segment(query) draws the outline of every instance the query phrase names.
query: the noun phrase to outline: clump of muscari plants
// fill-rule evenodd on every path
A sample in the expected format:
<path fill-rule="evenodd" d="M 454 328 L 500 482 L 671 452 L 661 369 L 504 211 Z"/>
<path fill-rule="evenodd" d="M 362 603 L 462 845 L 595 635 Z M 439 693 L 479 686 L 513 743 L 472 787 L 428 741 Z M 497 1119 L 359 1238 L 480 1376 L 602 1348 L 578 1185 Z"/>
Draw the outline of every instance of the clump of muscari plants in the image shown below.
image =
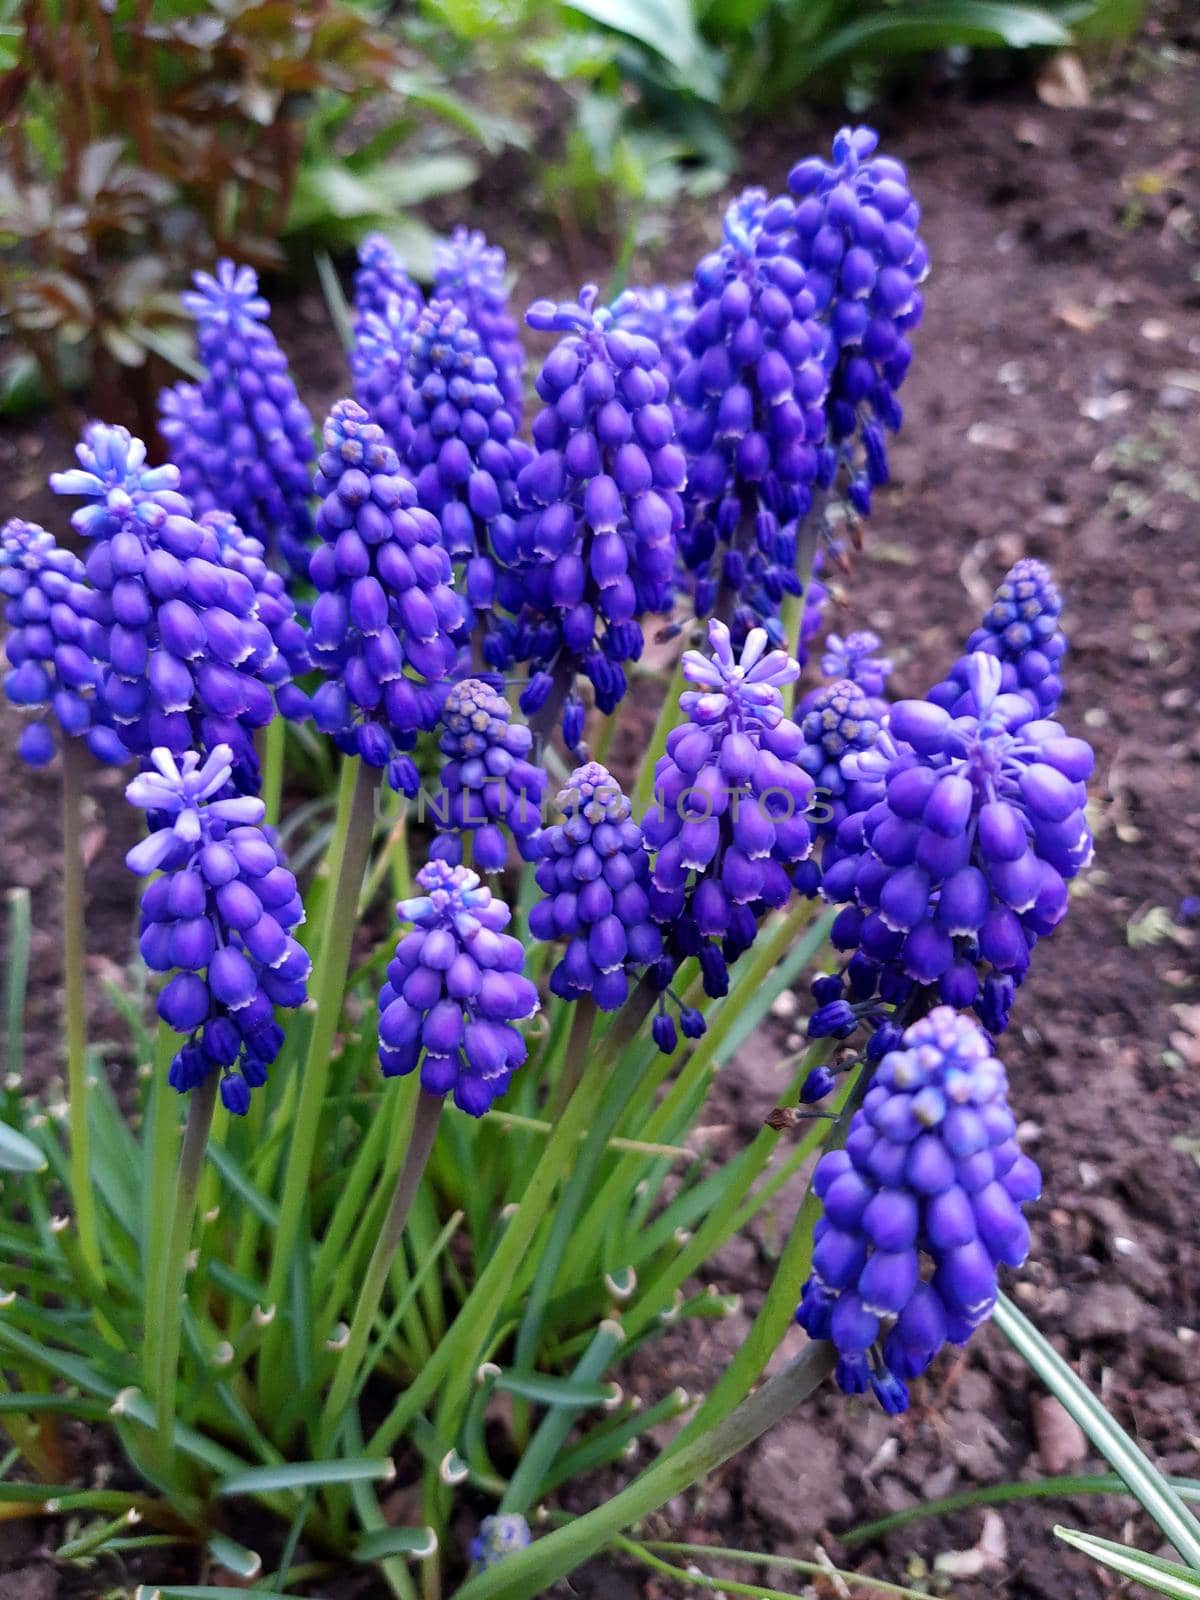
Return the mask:
<path fill-rule="evenodd" d="M 12 1401 L 5 1428 L 33 1478 L 57 1485 L 65 1468 L 56 1415 L 107 1416 L 146 1490 L 100 1497 L 88 1551 L 119 1550 L 128 1511 L 202 1561 L 252 1576 L 237 1505 L 251 1500 L 280 1520 L 283 1588 L 352 1559 L 374 1562 L 399 1600 L 453 1576 L 468 1597 L 533 1596 L 753 1437 L 825 1378 L 903 1411 L 911 1383 L 990 1318 L 1004 1270 L 1024 1263 L 1039 1173 L 1019 1147 L 998 1050 L 1038 944 L 1066 915 L 1069 881 L 1087 864 L 1089 747 L 1057 720 L 1065 649 L 1057 590 L 1038 561 L 1018 562 L 959 659 L 925 698 L 888 703 L 889 660 L 877 635 L 828 629 L 821 562 L 855 539 L 888 469 L 928 262 L 905 171 L 864 127 L 839 133 L 832 161 L 801 161 L 782 196 L 747 191 L 687 286 L 537 301 L 526 319 L 551 341 L 528 396 L 501 251 L 462 229 L 444 246 L 428 300 L 382 236 L 364 243 L 354 287 L 352 387 L 315 434 L 250 269 L 222 261 L 188 296 L 205 377 L 162 396 L 163 466 L 121 427 L 89 425 L 73 468 L 51 476 L 84 552 L 19 519 L 0 534 L 11 706 L 27 718 L 19 753 L 39 766 L 65 751 L 69 1138 L 36 1115 L 8 1148 L 45 1171 L 8 1177 L 1 1359 Z M 78 811 L 84 755 L 123 765 L 146 835 L 127 854 L 141 906 L 140 965 L 112 993 L 131 1030 L 117 1052 L 143 1066 L 133 1122 L 86 1037 Z M 700 1403 L 672 1390 L 641 1409 L 619 1387 L 622 1354 L 681 1322 L 727 1312 L 715 1254 L 816 1151 L 823 1154 L 751 1339 Z M 781 991 L 810 976 L 809 1048 L 780 1069 L 780 1104 L 756 1141 L 715 1165 L 704 1142 L 712 1078 Z M 595 1511 L 530 1541 L 537 1508 L 623 1459 L 631 1488 Z M 794 1314 L 811 1342 L 750 1399 Z M 679 642 L 674 682 L 639 664 L 649 639 Z M 336 793 L 305 798 L 292 770 L 312 774 L 337 754 Z M 648 1428 L 684 1423 L 652 1467 L 636 1465 Z M 385 1485 L 398 1471 L 411 1519 L 396 1527 Z"/>

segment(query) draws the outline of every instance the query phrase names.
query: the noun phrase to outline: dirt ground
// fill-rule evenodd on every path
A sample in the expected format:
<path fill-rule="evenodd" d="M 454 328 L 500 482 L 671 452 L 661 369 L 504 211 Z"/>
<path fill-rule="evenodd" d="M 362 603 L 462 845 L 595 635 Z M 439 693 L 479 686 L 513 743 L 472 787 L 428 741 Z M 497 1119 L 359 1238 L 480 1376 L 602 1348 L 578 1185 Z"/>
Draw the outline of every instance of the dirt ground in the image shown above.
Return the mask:
<path fill-rule="evenodd" d="M 903 394 L 908 424 L 893 452 L 895 486 L 881 498 L 836 625 L 876 627 L 898 661 L 897 693 L 919 692 L 942 676 L 1007 565 L 1024 553 L 1051 561 L 1067 600 L 1068 662 L 1064 719 L 1095 742 L 1097 861 L 1078 884 L 1071 915 L 1054 939 L 1041 945 L 1002 1047 L 1026 1140 L 1046 1175 L 1030 1260 L 1012 1285 L 1015 1297 L 1165 1470 L 1196 1476 L 1200 1445 L 1200 1237 L 1200 976 L 1185 898 L 1200 894 L 1200 78 L 1200 28 L 1180 12 L 1161 13 L 1110 76 L 1094 71 L 1089 106 L 1056 110 L 1023 84 L 979 98 L 959 86 L 878 117 L 888 148 L 909 163 L 935 268 L 912 373 Z M 1035 1502 L 915 1524 L 875 1544 L 842 1549 L 837 1533 L 922 1499 L 1050 1471 L 1103 1469 L 1051 1408 L 996 1330 L 983 1330 L 960 1362 L 938 1366 L 903 1419 L 826 1391 L 752 1451 L 652 1520 L 659 1535 L 811 1558 L 817 1545 L 837 1564 L 969 1600 L 1099 1600 L 1113 1585 L 1051 1536 L 1056 1522 L 1156 1548 L 1152 1526 L 1114 1496 Z M 57 781 L 16 763 L 12 717 L 1 718 L 0 882 L 32 890 L 36 928 L 30 1010 L 30 1069 L 43 1077 L 57 1050 Z M 693 1325 L 628 1376 L 648 1398 L 678 1383 L 702 1392 L 740 1341 L 763 1296 L 786 1208 L 723 1253 L 715 1281 L 744 1297 L 740 1314 Z M 119 857 L 131 831 L 114 774 L 95 781 L 89 921 L 94 976 L 129 937 L 130 898 Z M 748 1050 L 726 1070 L 714 1120 L 727 1120 L 730 1152 L 757 1130 L 780 1089 L 779 1055 L 805 1004 L 772 1024 L 778 1051 Z M 48 517 L 41 481 L 64 457 L 54 428 L 0 431 L 7 512 Z M 309 296 L 284 309 L 279 324 L 315 409 L 340 387 L 339 355 L 323 328 L 319 303 Z M 832 122 L 805 115 L 750 142 L 746 178 L 778 187 L 795 157 L 827 144 Z M 522 254 L 531 229 L 493 193 L 480 215 L 522 268 L 521 292 L 558 293 L 571 287 L 556 258 Z M 572 1580 L 576 1594 L 614 1600 L 675 1592 L 639 1569 L 596 1563 Z M 713 212 L 684 214 L 655 276 L 681 275 L 714 232 Z M 54 1573 L 37 1567 L 43 1589 L 13 1589 L 0 1564 L 0 1600 L 52 1600 Z M 800 1593 L 796 1575 L 761 1569 L 757 1580 Z M 756 1576 L 713 1560 L 699 1565 L 721 1578 Z"/>

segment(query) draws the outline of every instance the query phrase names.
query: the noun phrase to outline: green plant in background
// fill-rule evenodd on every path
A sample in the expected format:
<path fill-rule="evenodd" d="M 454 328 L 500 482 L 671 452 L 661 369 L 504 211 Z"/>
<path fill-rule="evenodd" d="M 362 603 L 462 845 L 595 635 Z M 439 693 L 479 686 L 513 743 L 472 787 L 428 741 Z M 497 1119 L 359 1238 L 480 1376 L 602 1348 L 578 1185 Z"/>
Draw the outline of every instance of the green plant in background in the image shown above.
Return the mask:
<path fill-rule="evenodd" d="M 494 145 L 502 132 L 477 120 L 357 8 L 340 0 L 244 0 L 78 7 L 26 0 L 8 24 L 12 49 L 0 87 L 5 123 L 0 222 L 5 258 L 0 275 L 0 311 L 27 356 L 9 371 L 8 404 L 27 395 L 31 359 L 47 392 L 59 398 L 89 380 L 142 368 L 151 350 L 185 361 L 187 345 L 179 338 L 178 291 L 192 268 L 230 250 L 261 267 L 283 268 L 284 237 L 350 243 L 384 214 L 398 228 L 405 206 L 471 182 L 476 169 L 448 140 L 423 130 L 427 121 Z M 140 412 L 152 410 L 152 391 L 142 386 Z"/>

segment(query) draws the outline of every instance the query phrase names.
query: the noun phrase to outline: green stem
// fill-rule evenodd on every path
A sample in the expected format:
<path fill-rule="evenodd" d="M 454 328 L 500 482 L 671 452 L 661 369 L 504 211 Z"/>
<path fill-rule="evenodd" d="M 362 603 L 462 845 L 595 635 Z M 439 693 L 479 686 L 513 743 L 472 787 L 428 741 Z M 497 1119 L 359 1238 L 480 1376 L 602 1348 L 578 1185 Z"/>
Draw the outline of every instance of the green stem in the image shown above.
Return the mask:
<path fill-rule="evenodd" d="M 170 1211 L 179 1136 L 178 1094 L 168 1083 L 169 1068 L 177 1047 L 177 1035 L 160 1019 L 155 1039 L 153 1075 L 150 1087 L 147 1138 L 148 1171 L 143 1194 L 143 1279 L 146 1295 L 143 1358 L 146 1391 L 154 1394 L 157 1385 L 162 1327 L 150 1298 L 162 1281 L 171 1218 Z"/>
<path fill-rule="evenodd" d="M 169 1241 L 163 1261 L 158 1308 L 160 1325 L 158 1381 L 156 1395 L 156 1417 L 159 1449 L 164 1469 L 173 1475 L 172 1438 L 178 1382 L 187 1255 L 192 1236 L 201 1174 L 217 1096 L 220 1074 L 214 1070 L 192 1091 L 180 1159 Z"/>
<path fill-rule="evenodd" d="M 285 761 L 287 726 L 286 719 L 277 713 L 266 727 L 264 738 L 265 746 L 262 781 L 262 798 L 266 807 L 265 821 L 272 826 L 277 826 L 280 818 Z"/>
<path fill-rule="evenodd" d="M 356 1302 L 346 1347 L 339 1357 L 337 1372 L 324 1408 L 324 1416 L 318 1439 L 318 1458 L 325 1456 L 333 1444 L 345 1409 L 354 1394 L 359 1370 L 381 1302 L 393 1257 L 400 1242 L 434 1142 L 443 1109 L 444 1098 L 420 1091 L 407 1153 Z"/>
<path fill-rule="evenodd" d="M 63 846 L 63 947 L 70 1148 L 70 1179 L 81 1253 L 88 1270 L 102 1287 L 104 1279 L 91 1175 L 87 1070 L 87 1029 L 84 902 L 84 867 L 81 844 L 84 747 L 74 738 L 63 739 L 62 810 Z"/>
<path fill-rule="evenodd" d="M 859 1574 L 792 1557 L 779 1556 L 774 1552 L 759 1553 L 722 1547 L 685 1544 L 666 1541 L 639 1542 L 623 1538 L 613 1540 L 614 1548 L 626 1553 L 656 1571 L 670 1575 L 683 1584 L 694 1584 L 726 1593 L 756 1597 L 760 1600 L 792 1600 L 786 1592 L 762 1585 L 708 1577 L 690 1566 L 687 1571 L 659 1559 L 654 1552 L 674 1553 L 684 1556 L 775 1566 L 787 1571 L 839 1580 L 844 1586 L 856 1585 L 866 1588 L 875 1596 L 892 1596 L 902 1600 L 928 1600 L 925 1593 L 864 1574 Z"/>
<path fill-rule="evenodd" d="M 584 1071 L 596 1015 L 596 1007 L 590 996 L 585 995 L 575 1003 L 563 1069 L 553 1092 L 546 1115 L 551 1124 L 557 1123 L 575 1091 Z"/>
<path fill-rule="evenodd" d="M 682 1449 L 706 1427 L 717 1425 L 742 1401 L 762 1373 L 788 1327 L 810 1271 L 814 1228 L 823 1206 L 810 1186 L 772 1277 L 764 1303 L 748 1335 L 697 1413 L 672 1443 L 671 1450 Z M 822 1150 L 830 1150 L 845 1142 L 858 1089 L 863 1082 L 861 1068 L 840 1103 L 840 1122 L 828 1124 Z"/>
<path fill-rule="evenodd" d="M 631 996 L 598 1050 L 593 1053 L 579 1086 L 529 1178 L 517 1212 L 510 1219 L 494 1253 L 433 1356 L 393 1408 L 370 1442 L 371 1454 L 385 1453 L 436 1391 L 450 1369 L 446 1392 L 454 1406 L 465 1405 L 470 1394 L 479 1351 L 489 1338 L 493 1324 L 533 1238 L 544 1221 L 554 1188 L 577 1152 L 579 1140 L 590 1127 L 607 1086 L 611 1064 L 639 1030 L 657 999 L 651 985 L 644 983 Z"/>
<path fill-rule="evenodd" d="M 343 760 L 334 831 L 329 853 L 329 877 L 325 892 L 323 922 L 316 960 L 316 975 L 310 991 L 315 1006 L 285 1175 L 267 1290 L 267 1304 L 283 1304 L 294 1253 L 299 1246 L 300 1228 L 325 1101 L 335 1036 L 342 1006 L 362 883 L 373 834 L 376 770 L 364 767 L 357 757 Z M 283 1318 L 274 1324 L 266 1348 L 269 1357 L 277 1351 Z"/>
<path fill-rule="evenodd" d="M 835 1358 L 831 1344 L 813 1343 L 724 1420 L 677 1453 L 663 1457 L 622 1492 L 569 1525 L 554 1532 L 471 1579 L 458 1592 L 457 1600 L 532 1600 L 599 1551 L 618 1534 L 700 1480 L 756 1440 L 776 1422 L 809 1397 L 832 1370 Z"/>

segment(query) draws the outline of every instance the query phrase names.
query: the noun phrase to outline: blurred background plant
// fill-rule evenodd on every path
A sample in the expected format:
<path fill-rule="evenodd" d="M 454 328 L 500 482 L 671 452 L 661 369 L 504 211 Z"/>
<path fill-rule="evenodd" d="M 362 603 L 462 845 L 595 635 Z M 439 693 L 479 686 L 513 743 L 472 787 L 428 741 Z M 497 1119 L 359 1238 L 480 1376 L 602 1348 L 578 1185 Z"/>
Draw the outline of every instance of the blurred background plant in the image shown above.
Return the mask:
<path fill-rule="evenodd" d="M 720 189 L 737 166 L 735 136 L 799 96 L 861 108 L 935 62 L 960 72 L 979 59 L 1019 60 L 1078 44 L 1094 47 L 1129 37 L 1143 9 L 1142 0 L 927 0 L 431 0 L 366 6 L 338 0 L 144 0 L 0 0 L 0 104 L 5 156 L 0 177 L 0 311 L 13 348 L 0 372 L 0 415 L 89 388 L 92 406 L 146 425 L 163 362 L 188 366 L 175 295 L 191 270 L 225 251 L 268 271 L 320 248 L 348 249 L 370 230 L 385 230 L 418 278 L 430 275 L 432 234 L 414 208 L 466 188 L 516 157 L 508 182 L 519 210 L 556 220 L 567 255 L 577 259 L 589 233 L 619 241 L 618 280 L 634 248 L 663 238 L 673 203 Z"/>

